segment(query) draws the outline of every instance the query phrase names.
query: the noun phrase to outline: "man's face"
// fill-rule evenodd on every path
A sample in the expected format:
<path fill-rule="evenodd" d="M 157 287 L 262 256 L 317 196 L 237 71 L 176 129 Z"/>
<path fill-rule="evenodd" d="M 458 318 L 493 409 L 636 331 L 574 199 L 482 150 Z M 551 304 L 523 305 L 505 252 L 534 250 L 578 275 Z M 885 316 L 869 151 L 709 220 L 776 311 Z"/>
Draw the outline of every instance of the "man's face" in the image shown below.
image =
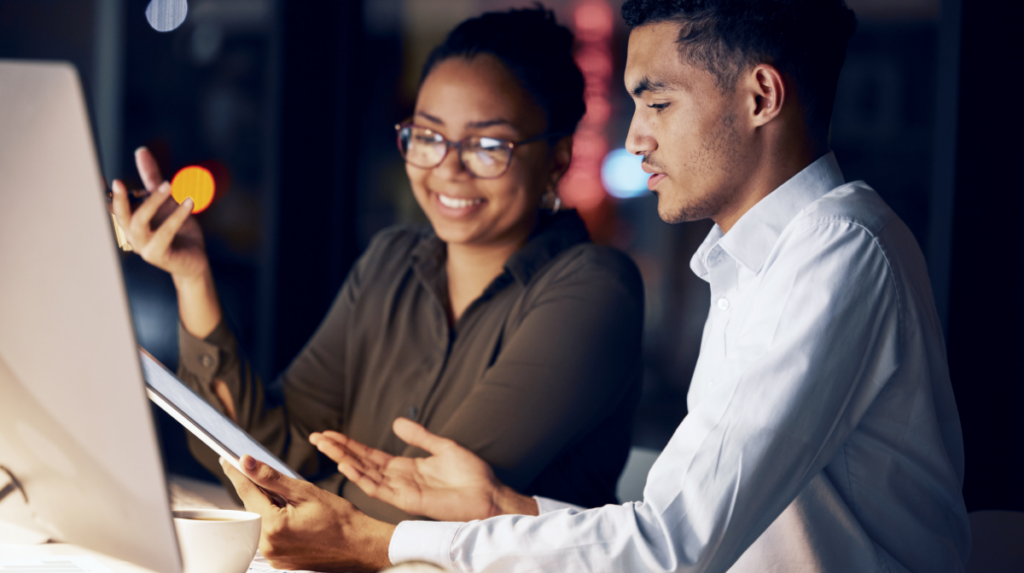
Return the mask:
<path fill-rule="evenodd" d="M 744 123 L 745 102 L 736 89 L 720 90 L 712 73 L 691 64 L 681 55 L 676 41 L 680 30 L 679 24 L 664 22 L 638 27 L 630 33 L 624 84 L 637 105 L 625 145 L 631 153 L 644 155 L 644 170 L 652 174 L 647 185 L 659 198 L 659 215 L 666 222 L 675 223 L 719 216 L 733 205 L 752 165 L 750 134 Z"/>

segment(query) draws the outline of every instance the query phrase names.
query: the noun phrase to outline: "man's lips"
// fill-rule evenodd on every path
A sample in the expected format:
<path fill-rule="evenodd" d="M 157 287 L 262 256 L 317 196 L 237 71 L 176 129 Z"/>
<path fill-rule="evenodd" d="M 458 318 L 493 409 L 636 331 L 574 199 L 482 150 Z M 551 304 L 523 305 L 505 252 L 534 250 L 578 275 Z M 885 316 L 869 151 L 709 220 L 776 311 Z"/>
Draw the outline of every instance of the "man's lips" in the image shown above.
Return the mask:
<path fill-rule="evenodd" d="M 653 191 L 658 182 L 667 176 L 663 173 L 655 170 L 655 168 L 650 165 L 645 161 L 641 165 L 642 170 L 647 173 L 651 174 L 651 177 L 649 178 L 647 183 L 648 189 Z"/>
<path fill-rule="evenodd" d="M 659 182 L 667 176 L 663 173 L 654 173 L 648 180 L 647 185 L 648 189 L 653 191 Z"/>

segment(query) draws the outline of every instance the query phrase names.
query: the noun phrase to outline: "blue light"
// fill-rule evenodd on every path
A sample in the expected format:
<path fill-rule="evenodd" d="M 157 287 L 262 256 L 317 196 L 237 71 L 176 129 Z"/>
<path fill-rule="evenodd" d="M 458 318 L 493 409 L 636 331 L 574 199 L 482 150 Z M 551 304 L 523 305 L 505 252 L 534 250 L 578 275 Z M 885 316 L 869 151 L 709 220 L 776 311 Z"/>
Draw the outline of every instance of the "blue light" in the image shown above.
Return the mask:
<path fill-rule="evenodd" d="M 648 193 L 647 182 L 650 175 L 642 171 L 641 166 L 643 157 L 634 155 L 622 147 L 609 152 L 603 162 L 601 171 L 602 181 L 605 187 L 611 195 L 621 199 L 637 197 Z"/>

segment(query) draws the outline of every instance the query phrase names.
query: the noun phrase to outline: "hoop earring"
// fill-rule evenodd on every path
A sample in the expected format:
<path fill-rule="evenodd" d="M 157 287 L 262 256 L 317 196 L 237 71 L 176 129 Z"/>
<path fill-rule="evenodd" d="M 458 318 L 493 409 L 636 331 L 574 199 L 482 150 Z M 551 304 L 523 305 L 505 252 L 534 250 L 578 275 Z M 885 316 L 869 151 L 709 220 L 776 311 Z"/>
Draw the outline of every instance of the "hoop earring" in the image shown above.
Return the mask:
<path fill-rule="evenodd" d="M 542 198 L 541 207 L 545 209 L 545 204 L 549 205 L 549 208 L 552 214 L 557 213 L 561 207 L 561 200 L 553 185 Z"/>

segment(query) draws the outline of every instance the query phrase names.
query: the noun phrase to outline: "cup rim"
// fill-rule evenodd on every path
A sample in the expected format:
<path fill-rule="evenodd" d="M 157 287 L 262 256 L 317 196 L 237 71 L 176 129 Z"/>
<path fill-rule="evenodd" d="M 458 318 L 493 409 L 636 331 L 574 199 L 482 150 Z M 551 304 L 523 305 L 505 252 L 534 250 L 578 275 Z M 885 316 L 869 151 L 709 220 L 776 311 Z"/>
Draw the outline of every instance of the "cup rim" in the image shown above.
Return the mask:
<path fill-rule="evenodd" d="M 212 509 L 195 508 L 193 509 L 182 509 L 172 510 L 172 515 L 175 520 L 189 521 L 193 523 L 201 522 L 194 519 L 197 517 L 220 517 L 229 518 L 235 522 L 241 522 L 254 521 L 261 518 L 260 514 L 242 510 Z M 224 522 L 205 522 L 208 523 L 226 523 Z"/>

